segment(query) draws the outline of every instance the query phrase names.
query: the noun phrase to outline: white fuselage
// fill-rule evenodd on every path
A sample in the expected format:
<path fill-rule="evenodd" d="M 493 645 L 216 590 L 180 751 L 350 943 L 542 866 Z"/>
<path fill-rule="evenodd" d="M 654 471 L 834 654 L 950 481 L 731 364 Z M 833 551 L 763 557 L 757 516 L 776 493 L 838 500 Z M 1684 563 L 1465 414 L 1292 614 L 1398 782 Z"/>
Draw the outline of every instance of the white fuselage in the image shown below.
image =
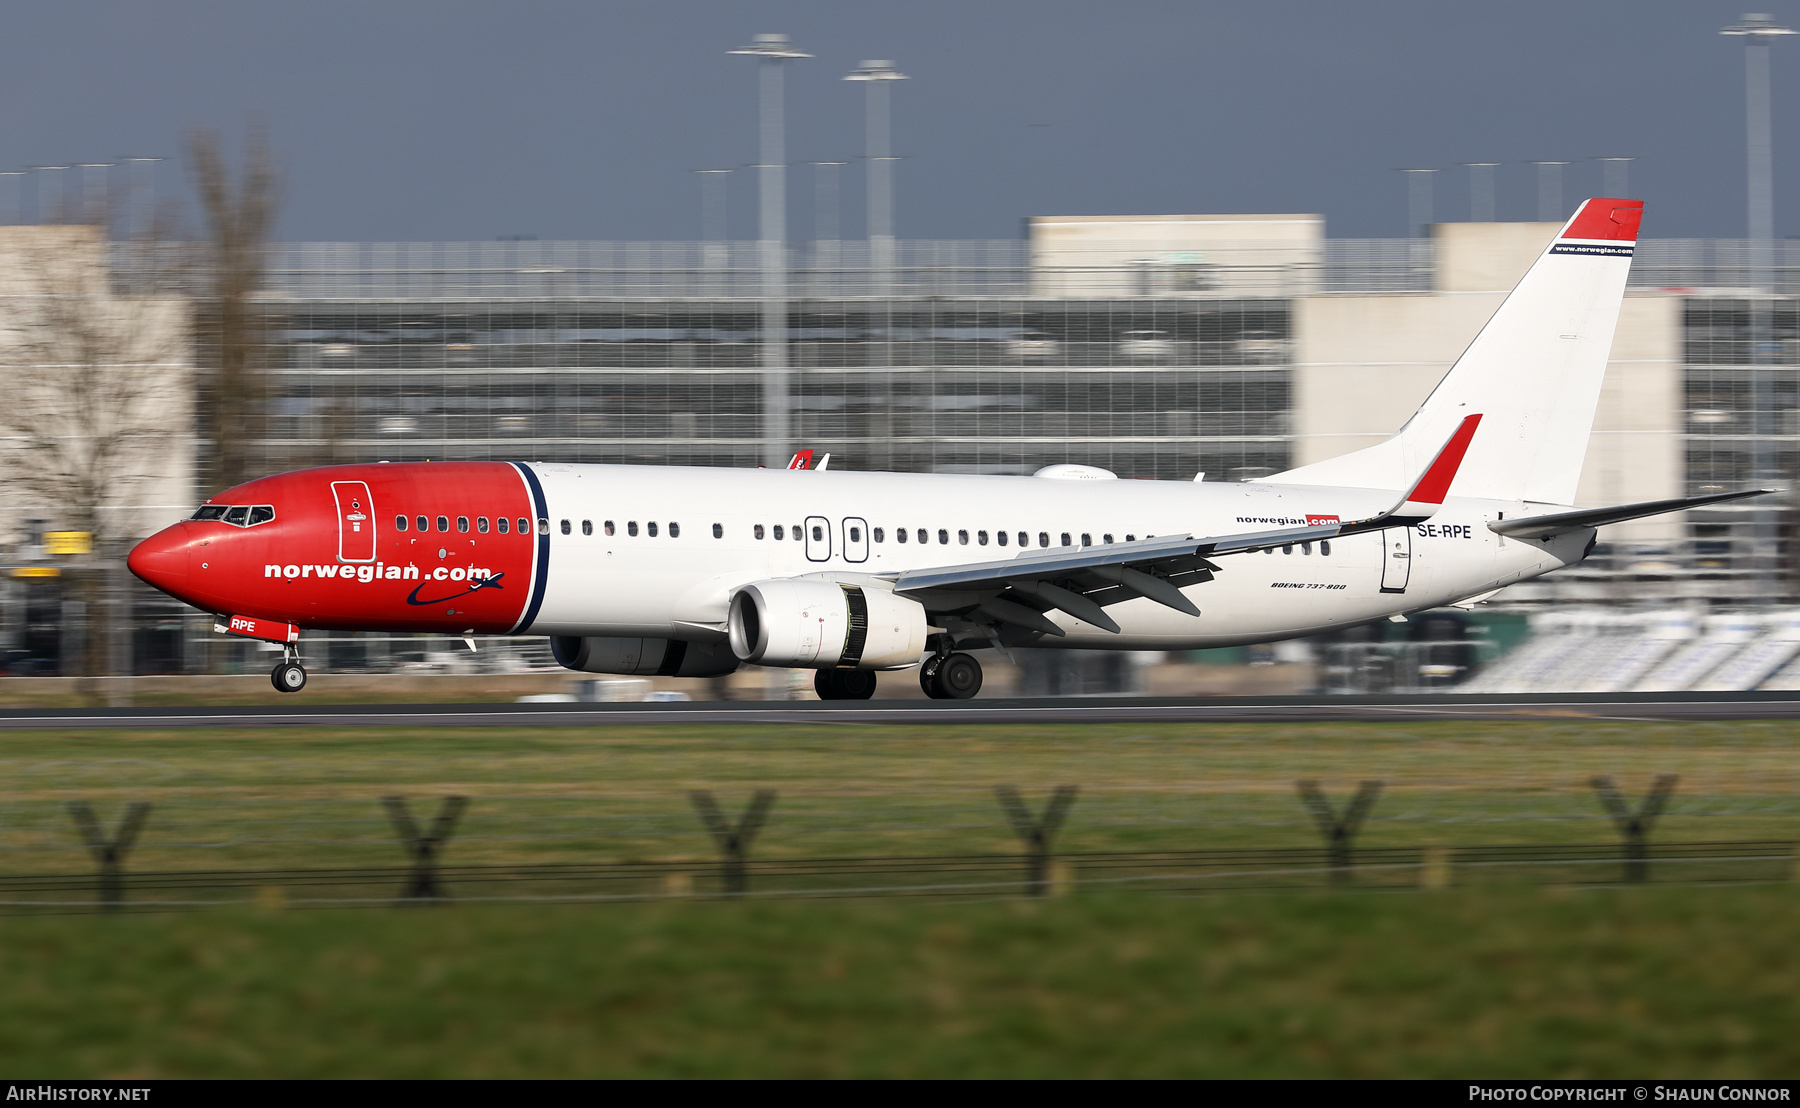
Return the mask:
<path fill-rule="evenodd" d="M 812 575 L 873 583 L 909 570 L 1005 560 L 1027 551 L 1156 537 L 1231 535 L 1305 525 L 1309 517 L 1369 518 L 1393 506 L 1396 492 L 1290 485 L 1054 479 L 1030 477 L 533 464 L 543 487 L 551 531 L 545 596 L 537 618 L 521 633 L 576 636 L 642 636 L 701 639 L 723 635 L 732 591 L 754 581 Z M 1580 560 L 1594 532 L 1584 530 L 1543 539 L 1497 536 L 1486 523 L 1555 511 L 1556 506 L 1451 498 L 1423 525 L 1215 559 L 1217 578 L 1182 590 L 1203 613 L 1196 618 L 1143 598 L 1108 607 L 1122 631 L 1118 635 L 1053 610 L 1049 617 L 1069 633 L 1038 645 L 1093 648 L 1196 649 L 1293 637 L 1460 601 Z"/>

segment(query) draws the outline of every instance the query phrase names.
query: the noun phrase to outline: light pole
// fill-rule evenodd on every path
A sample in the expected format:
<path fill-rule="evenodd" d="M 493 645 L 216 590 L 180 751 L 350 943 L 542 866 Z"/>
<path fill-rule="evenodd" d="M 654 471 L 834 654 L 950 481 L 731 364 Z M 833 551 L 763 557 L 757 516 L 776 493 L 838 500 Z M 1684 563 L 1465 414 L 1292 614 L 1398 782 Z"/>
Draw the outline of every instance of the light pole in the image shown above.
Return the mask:
<path fill-rule="evenodd" d="M 1635 157 L 1609 156 L 1594 159 L 1602 163 L 1603 171 L 1602 187 L 1604 195 L 1609 198 L 1625 198 L 1629 196 L 1628 170 L 1630 162 L 1635 161 Z"/>
<path fill-rule="evenodd" d="M 759 169 L 759 249 L 762 274 L 762 334 L 764 463 L 770 467 L 785 466 L 790 455 L 790 422 L 785 216 L 785 146 L 783 104 L 783 66 L 787 61 L 812 56 L 792 46 L 785 34 L 756 34 L 751 44 L 728 53 L 758 57 L 761 151 Z"/>
<path fill-rule="evenodd" d="M 1532 162 L 1539 168 L 1538 192 L 1538 221 L 1543 222 L 1558 222 L 1562 220 L 1563 203 L 1562 196 L 1562 168 L 1571 162 L 1554 160 L 1541 160 Z"/>
<path fill-rule="evenodd" d="M 78 166 L 83 171 L 81 183 L 82 192 L 80 222 L 106 225 L 110 232 L 109 192 L 106 171 L 113 168 L 113 163 L 82 163 Z"/>
<path fill-rule="evenodd" d="M 1416 167 L 1399 170 L 1406 176 L 1408 185 L 1408 237 L 1412 244 L 1409 249 L 1411 255 L 1410 264 L 1416 274 L 1425 275 L 1431 263 L 1426 255 L 1429 230 L 1433 217 L 1433 176 L 1439 169 Z"/>
<path fill-rule="evenodd" d="M 1752 482 L 1766 485 L 1774 479 L 1771 463 L 1772 416 L 1766 352 L 1770 344 L 1773 285 L 1773 201 L 1769 47 L 1775 38 L 1796 33 L 1773 23 L 1769 14 L 1745 14 L 1741 23 L 1721 29 L 1721 35 L 1744 38 L 1746 76 L 1747 205 L 1752 287 L 1749 303 L 1749 331 L 1751 392 Z M 1754 556 L 1759 573 L 1759 599 L 1774 601 L 1774 506 L 1752 507 Z"/>
<path fill-rule="evenodd" d="M 36 217 L 38 223 L 62 221 L 66 210 L 66 187 L 61 176 L 44 176 L 48 174 L 59 174 L 69 166 L 45 166 L 31 167 L 39 174 L 36 179 Z"/>
<path fill-rule="evenodd" d="M 1493 170 L 1499 163 L 1463 163 L 1469 170 L 1471 222 L 1492 223 L 1495 219 L 1494 175 Z"/>
<path fill-rule="evenodd" d="M 888 290 L 894 265 L 893 192 L 890 129 L 891 117 L 889 87 L 892 82 L 908 79 L 890 60 L 864 60 L 858 69 L 845 76 L 843 80 L 865 83 L 867 188 L 867 212 L 870 264 L 880 293 Z"/>
<path fill-rule="evenodd" d="M 120 160 L 131 165 L 131 185 L 134 195 L 132 214 L 132 225 L 127 230 L 128 238 L 140 235 L 151 236 L 154 230 L 156 197 L 155 192 L 155 166 L 165 159 L 158 157 L 127 157 Z"/>
<path fill-rule="evenodd" d="M 5 221 L 10 224 L 19 224 L 23 223 L 22 208 L 22 183 L 19 179 L 26 175 L 26 171 L 0 171 L 0 178 L 10 178 L 10 218 Z"/>

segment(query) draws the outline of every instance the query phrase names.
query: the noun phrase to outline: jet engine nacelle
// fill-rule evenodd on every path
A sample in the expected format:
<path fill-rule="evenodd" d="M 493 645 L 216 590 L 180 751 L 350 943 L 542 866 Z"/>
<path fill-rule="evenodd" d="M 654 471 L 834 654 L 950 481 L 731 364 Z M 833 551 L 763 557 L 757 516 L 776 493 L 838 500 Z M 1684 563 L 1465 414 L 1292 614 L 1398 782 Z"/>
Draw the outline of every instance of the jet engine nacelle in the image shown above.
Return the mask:
<path fill-rule="evenodd" d="M 927 646 L 927 617 L 922 605 L 883 589 L 816 579 L 787 579 L 757 582 L 740 588 L 732 597 L 728 623 L 731 651 L 742 661 L 773 667 L 887 669 L 903 668 L 918 663 Z"/>
<path fill-rule="evenodd" d="M 707 677 L 733 673 L 739 663 L 725 643 L 701 643 L 654 638 L 588 637 L 551 637 L 551 643 L 554 659 L 565 668 L 590 673 L 687 677 Z"/>

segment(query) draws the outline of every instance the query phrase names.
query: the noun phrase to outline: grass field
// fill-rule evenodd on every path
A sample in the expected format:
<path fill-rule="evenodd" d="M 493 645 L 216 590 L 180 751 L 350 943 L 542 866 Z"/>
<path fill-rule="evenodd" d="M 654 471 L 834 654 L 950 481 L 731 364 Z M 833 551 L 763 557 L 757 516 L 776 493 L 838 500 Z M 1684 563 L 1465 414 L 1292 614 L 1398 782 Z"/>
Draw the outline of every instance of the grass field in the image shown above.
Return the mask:
<path fill-rule="evenodd" d="M 184 913 L 0 918 L 0 1068 L 7 1076 L 254 1075 L 1467 1075 L 1792 1076 L 1800 971 L 1792 935 L 1800 884 L 1586 888 L 1490 884 L 1434 890 L 1153 895 L 1076 882 L 1072 895 L 1051 900 L 665 901 L 597 906 L 463 904 L 431 909 L 259 911 L 244 905 Z M 687 803 L 686 789 L 710 788 L 733 810 L 757 787 L 780 792 L 755 858 L 1018 852 L 990 786 L 1017 783 L 1036 802 L 1059 783 L 1083 788 L 1057 846 L 1066 852 L 1317 844 L 1293 781 L 1317 778 L 1340 803 L 1360 779 L 1388 785 L 1358 842 L 1385 845 L 1612 841 L 1587 778 L 1610 773 L 1633 798 L 1660 772 L 1682 777 L 1656 838 L 1800 840 L 1800 726 L 1789 722 L 1678 725 L 1546 720 L 1486 724 L 1019 727 L 712 727 L 15 733 L 0 737 L 0 873 L 79 871 L 88 864 L 63 807 L 84 798 L 109 822 L 129 800 L 155 805 L 129 870 L 396 864 L 401 860 L 377 799 L 403 793 L 423 815 L 449 793 L 473 798 L 446 860 L 500 864 L 562 860 L 709 862 L 713 851 Z"/>
<path fill-rule="evenodd" d="M 10 1077 L 293 1076 L 1436 1076 L 1791 1077 L 1800 1066 L 1800 972 L 1791 923 L 1800 904 L 1794 885 L 1721 889 L 1533 890 L 1207 897 L 1078 897 L 1046 902 L 687 903 L 541 909 L 494 907 L 431 910 L 0 920 L 0 1070 Z"/>

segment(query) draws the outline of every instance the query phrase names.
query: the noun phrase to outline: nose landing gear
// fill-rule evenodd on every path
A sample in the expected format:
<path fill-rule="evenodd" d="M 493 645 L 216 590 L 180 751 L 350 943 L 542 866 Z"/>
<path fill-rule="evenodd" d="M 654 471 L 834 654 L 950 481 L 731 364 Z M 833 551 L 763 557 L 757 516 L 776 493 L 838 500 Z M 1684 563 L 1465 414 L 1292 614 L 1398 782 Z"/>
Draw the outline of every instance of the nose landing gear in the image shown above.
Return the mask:
<path fill-rule="evenodd" d="M 821 700 L 865 700 L 872 698 L 877 683 L 875 673 L 865 670 L 843 669 L 822 669 L 815 672 L 815 690 Z"/>
<path fill-rule="evenodd" d="M 307 683 L 307 673 L 299 662 L 297 651 L 291 646 L 287 646 L 284 653 L 284 660 L 275 666 L 271 673 L 271 680 L 276 692 L 293 693 L 301 691 Z"/>
<path fill-rule="evenodd" d="M 983 677 L 981 666 L 976 659 L 966 653 L 954 653 L 946 655 L 935 655 L 925 660 L 920 669 L 920 684 L 927 696 L 934 699 L 970 699 L 977 695 L 982 685 Z"/>

